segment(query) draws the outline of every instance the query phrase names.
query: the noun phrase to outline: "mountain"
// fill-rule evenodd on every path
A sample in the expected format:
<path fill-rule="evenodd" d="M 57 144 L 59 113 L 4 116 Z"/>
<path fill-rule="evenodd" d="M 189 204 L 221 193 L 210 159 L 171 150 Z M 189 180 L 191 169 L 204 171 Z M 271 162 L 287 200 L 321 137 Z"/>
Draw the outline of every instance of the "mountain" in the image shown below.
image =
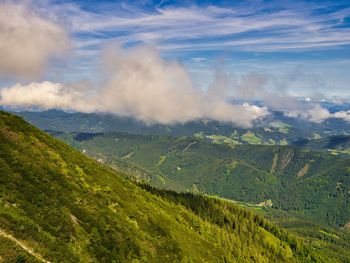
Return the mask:
<path fill-rule="evenodd" d="M 239 145 L 209 141 L 202 137 L 174 137 L 151 135 L 137 135 L 118 133 L 55 133 L 56 136 L 86 154 L 117 169 L 129 166 L 127 170 L 133 170 L 132 167 L 140 167 L 134 174 L 138 175 L 137 180 L 144 180 L 156 187 L 185 192 L 198 192 L 244 202 L 265 204 L 281 210 L 294 212 L 320 223 L 342 228 L 350 222 L 350 166 L 347 159 L 334 156 L 327 153 L 310 151 L 310 149 L 287 146 Z"/>
<path fill-rule="evenodd" d="M 304 119 L 287 117 L 283 112 L 274 111 L 265 119 L 255 123 L 253 127 L 247 128 L 243 128 L 230 123 L 224 123 L 216 121 L 206 120 L 200 120 L 169 125 L 155 124 L 146 124 L 131 118 L 122 117 L 110 114 L 88 113 L 70 113 L 57 110 L 52 110 L 41 112 L 16 112 L 15 114 L 21 116 L 34 125 L 44 130 L 60 131 L 65 132 L 84 132 L 88 133 L 107 132 L 115 132 L 148 135 L 187 136 L 204 135 L 214 141 L 229 141 L 236 144 L 266 144 L 271 145 L 286 144 L 290 144 L 301 139 L 309 139 L 325 137 L 333 135 L 341 135 L 348 134 L 350 130 L 350 124 L 344 120 L 336 119 L 330 119 L 321 123 L 313 123 Z"/>
<path fill-rule="evenodd" d="M 350 157 L 350 136 L 348 135 L 333 135 L 335 136 L 330 136 L 322 138 L 316 139 L 301 139 L 297 141 L 293 142 L 293 145 L 300 147 L 308 148 L 319 151 L 326 151 L 333 155 L 339 155 L 345 157 Z"/>
<path fill-rule="evenodd" d="M 0 257 L 3 262 L 317 262 L 328 261 L 326 257 L 291 234 L 267 221 L 262 217 L 232 203 L 211 197 L 157 190 L 145 185 L 139 186 L 126 179 L 123 174 L 89 158 L 11 114 L 0 111 Z"/>

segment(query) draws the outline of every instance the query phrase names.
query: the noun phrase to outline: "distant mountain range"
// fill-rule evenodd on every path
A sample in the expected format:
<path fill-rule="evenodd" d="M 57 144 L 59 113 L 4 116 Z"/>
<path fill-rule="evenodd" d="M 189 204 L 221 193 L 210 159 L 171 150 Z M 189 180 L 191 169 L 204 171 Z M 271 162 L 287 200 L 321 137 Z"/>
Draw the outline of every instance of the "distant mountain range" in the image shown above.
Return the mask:
<path fill-rule="evenodd" d="M 195 134 L 214 135 L 219 135 L 232 138 L 243 144 L 256 141 L 259 144 L 288 144 L 301 139 L 310 139 L 324 137 L 334 135 L 345 135 L 350 134 L 350 123 L 340 119 L 329 119 L 321 123 L 313 123 L 307 120 L 300 118 L 294 118 L 285 116 L 283 112 L 273 112 L 265 120 L 255 123 L 254 127 L 248 128 L 244 128 L 228 123 L 222 123 L 217 121 L 201 120 L 172 125 L 148 124 L 129 118 L 109 114 L 85 113 L 69 113 L 57 110 L 51 110 L 42 112 L 16 112 L 15 114 L 24 117 L 27 121 L 44 130 L 48 130 L 68 132 L 86 132 L 90 133 L 101 132 L 121 132 L 135 134 L 149 134 L 176 136 L 194 136 Z"/>

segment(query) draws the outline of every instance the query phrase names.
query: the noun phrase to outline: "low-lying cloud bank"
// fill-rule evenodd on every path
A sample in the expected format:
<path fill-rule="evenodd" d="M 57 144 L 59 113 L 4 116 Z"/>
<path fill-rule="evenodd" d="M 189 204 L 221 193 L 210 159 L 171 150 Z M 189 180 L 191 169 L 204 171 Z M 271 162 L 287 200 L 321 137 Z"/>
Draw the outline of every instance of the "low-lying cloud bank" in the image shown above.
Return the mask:
<path fill-rule="evenodd" d="M 318 101 L 323 98 L 322 94 L 318 91 L 318 86 L 322 84 L 322 81 L 313 75 L 309 75 L 301 71 L 300 68 L 296 68 L 296 70 L 280 79 L 276 79 L 270 83 L 267 75 L 252 72 L 244 76 L 240 79 L 231 84 L 233 97 L 241 100 L 250 101 L 258 100 L 272 111 L 283 111 L 285 116 L 296 118 L 301 118 L 316 123 L 320 123 L 330 118 L 339 119 L 350 122 L 350 110 L 331 113 L 328 109 L 322 107 Z M 294 82 L 297 80 L 302 80 L 302 82 L 306 82 L 315 87 L 314 94 L 310 94 L 313 96 L 320 98 L 315 100 L 308 98 L 303 98 L 292 95 L 289 93 L 294 87 L 298 86 L 298 82 Z M 268 83 L 270 85 L 270 89 L 266 88 Z"/>
<path fill-rule="evenodd" d="M 49 58 L 53 55 L 61 54 L 69 47 L 69 39 L 67 34 L 63 28 L 56 23 L 42 17 L 33 11 L 29 9 L 27 5 L 22 2 L 16 4 L 6 3 L 0 3 L 0 74 L 29 77 L 37 75 L 43 70 Z"/>
<path fill-rule="evenodd" d="M 267 82 L 266 77 L 255 73 L 251 73 L 232 83 L 224 71 L 218 70 L 213 83 L 206 92 L 195 86 L 187 70 L 176 61 L 165 61 L 154 48 L 142 46 L 132 48 L 125 50 L 116 45 L 112 45 L 104 50 L 102 58 L 106 80 L 99 88 L 94 88 L 88 85 L 81 84 L 69 84 L 53 83 L 48 81 L 31 83 L 27 85 L 18 84 L 0 90 L 0 105 L 14 107 L 38 107 L 42 109 L 51 109 L 55 108 L 83 112 L 106 112 L 134 118 L 149 123 L 169 124 L 200 119 L 211 119 L 226 122 L 231 122 L 241 126 L 249 127 L 257 120 L 264 118 L 269 114 L 269 110 L 283 110 L 286 116 L 306 119 L 313 122 L 318 123 L 330 118 L 337 118 L 350 122 L 350 111 L 341 111 L 333 113 L 314 102 L 305 102 L 294 96 L 290 96 L 287 92 L 273 93 L 264 88 Z M 253 101 L 258 98 L 267 106 L 263 107 L 248 103 L 232 104 L 232 98 L 236 98 L 242 101 Z"/>
<path fill-rule="evenodd" d="M 18 84 L 11 87 L 5 88 L 0 91 L 0 104 L 5 106 L 20 107 L 39 107 L 45 109 L 58 108 L 68 110 L 74 110 L 82 112 L 108 112 L 135 118 L 150 123 L 160 123 L 167 124 L 205 118 L 234 123 L 243 126 L 251 126 L 254 120 L 265 117 L 268 113 L 267 108 L 251 105 L 247 103 L 234 105 L 223 95 L 212 96 L 216 88 L 220 89 L 220 85 L 213 84 L 209 92 L 205 92 L 194 86 L 189 74 L 182 65 L 175 61 L 166 61 L 162 59 L 156 50 L 149 47 L 137 47 L 125 51 L 113 45 L 104 51 L 103 59 L 108 79 L 99 89 L 80 89 L 73 85 L 66 85 L 58 83 L 44 82 L 25 85 Z"/>
<path fill-rule="evenodd" d="M 35 82 L 25 85 L 17 84 L 11 87 L 0 90 L 0 104 L 5 106 L 30 108 L 36 106 L 45 109 L 49 109 L 58 108 L 64 110 L 74 110 L 84 112 L 91 112 L 95 110 L 95 106 L 87 101 L 87 98 L 83 91 L 72 87 L 67 87 L 60 83 L 54 83 L 47 81 L 39 83 Z"/>
<path fill-rule="evenodd" d="M 329 110 L 321 107 L 318 103 L 312 107 L 304 111 L 294 111 L 286 112 L 285 115 L 289 117 L 299 117 L 310 120 L 311 121 L 316 123 L 320 123 L 325 120 L 330 118 L 334 118 L 341 119 L 345 121 L 350 122 L 350 110 L 346 111 L 340 111 L 333 113 L 329 112 Z"/>
<path fill-rule="evenodd" d="M 157 123 L 168 124 L 189 121 L 199 119 L 211 119 L 226 122 L 231 122 L 241 126 L 249 127 L 257 120 L 263 118 L 269 114 L 269 110 L 283 110 L 286 116 L 306 119 L 313 122 L 318 123 L 330 118 L 337 118 L 350 122 L 350 111 L 341 111 L 333 113 L 316 103 L 301 101 L 296 96 L 291 96 L 286 92 L 273 93 L 265 88 L 268 79 L 264 76 L 253 72 L 232 83 L 223 70 L 218 70 L 213 83 L 206 92 L 195 86 L 187 70 L 176 61 L 165 61 L 154 48 L 142 46 L 132 48 L 125 50 L 113 44 L 104 50 L 102 58 L 106 80 L 99 88 L 94 88 L 88 85 L 78 84 L 66 84 L 47 82 L 34 82 L 27 85 L 18 84 L 0 90 L 0 105 L 15 107 L 38 107 L 44 109 L 51 109 L 55 108 L 83 112 L 106 112 L 134 118 L 149 123 Z M 248 103 L 234 104 L 227 99 L 237 98 L 241 101 L 253 101 L 258 98 L 268 107 L 263 107 Z"/>

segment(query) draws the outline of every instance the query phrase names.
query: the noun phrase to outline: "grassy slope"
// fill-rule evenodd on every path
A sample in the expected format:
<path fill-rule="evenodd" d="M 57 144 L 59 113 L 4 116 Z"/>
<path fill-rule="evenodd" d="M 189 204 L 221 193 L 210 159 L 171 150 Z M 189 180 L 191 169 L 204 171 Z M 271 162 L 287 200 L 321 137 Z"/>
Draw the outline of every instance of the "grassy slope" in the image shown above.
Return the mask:
<path fill-rule="evenodd" d="M 172 195 L 165 192 L 150 193 L 125 179 L 114 171 L 88 158 L 48 135 L 29 125 L 19 118 L 0 111 L 0 229 L 24 243 L 44 259 L 56 262 L 222 262 L 307 262 L 321 259 L 291 235 L 269 223 L 261 217 L 255 216 L 250 212 L 229 203 L 210 198 Z M 12 254 L 15 257 L 30 257 L 12 243 L 0 246 L 1 257 Z"/>
<path fill-rule="evenodd" d="M 64 134 L 59 137 L 80 150 L 84 149 L 87 153 L 112 165 L 121 161 L 138 166 L 154 175 L 150 179 L 150 183 L 156 186 L 179 191 L 198 191 L 227 198 L 241 201 L 257 203 L 271 199 L 275 208 L 292 211 L 296 211 L 316 221 L 339 227 L 344 226 L 350 219 L 350 207 L 349 203 L 350 191 L 350 166 L 347 160 L 312 151 L 290 147 L 239 145 L 230 147 L 225 145 L 210 144 L 199 138 L 131 135 L 125 134 L 110 133 L 91 136 L 86 134 Z"/>
<path fill-rule="evenodd" d="M 6 237 L 0 236 L 0 262 L 4 263 L 21 262 L 25 262 L 32 263 L 43 262 L 31 255 L 15 242 L 10 239 Z"/>

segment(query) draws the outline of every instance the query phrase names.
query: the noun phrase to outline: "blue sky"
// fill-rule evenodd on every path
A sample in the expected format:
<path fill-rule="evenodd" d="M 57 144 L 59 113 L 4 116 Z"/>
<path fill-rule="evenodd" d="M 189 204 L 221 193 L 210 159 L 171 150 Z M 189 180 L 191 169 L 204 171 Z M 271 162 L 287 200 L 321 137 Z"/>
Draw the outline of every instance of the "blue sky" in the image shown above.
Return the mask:
<path fill-rule="evenodd" d="M 47 71 L 46 76 L 52 79 L 79 80 L 93 77 L 97 66 L 100 49 L 110 41 L 119 41 L 125 48 L 143 44 L 155 46 L 165 59 L 176 59 L 185 65 L 199 85 L 205 86 L 212 80 L 213 70 L 218 63 L 224 63 L 227 71 L 236 75 L 254 72 L 271 75 L 275 78 L 282 78 L 298 70 L 304 75 L 294 85 L 295 93 L 309 89 L 324 89 L 322 92 L 349 95 L 348 86 L 350 82 L 350 1 L 175 1 L 61 1 L 55 0 L 39 6 L 46 14 L 64 24 L 72 36 L 72 50 L 68 59 L 63 63 L 58 63 L 52 71 Z"/>

